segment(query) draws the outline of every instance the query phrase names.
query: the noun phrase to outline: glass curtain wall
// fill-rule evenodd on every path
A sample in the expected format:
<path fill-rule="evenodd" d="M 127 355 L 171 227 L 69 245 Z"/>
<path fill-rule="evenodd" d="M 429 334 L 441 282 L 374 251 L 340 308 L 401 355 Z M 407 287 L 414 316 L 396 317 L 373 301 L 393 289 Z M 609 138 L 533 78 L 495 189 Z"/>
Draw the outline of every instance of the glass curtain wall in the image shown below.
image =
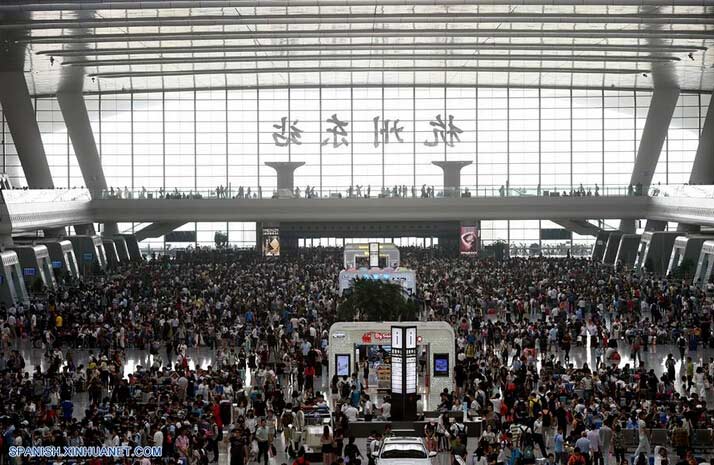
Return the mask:
<path fill-rule="evenodd" d="M 2 173 L 6 175 L 13 186 L 23 187 L 27 185 L 17 152 L 1 105 L 0 106 L 0 131 L 2 163 Z"/>
<path fill-rule="evenodd" d="M 441 173 L 432 160 L 464 160 L 473 162 L 462 171 L 461 184 L 481 195 L 494 195 L 504 185 L 515 195 L 524 188 L 547 190 L 598 189 L 628 184 L 651 97 L 651 92 L 614 90 L 404 87 L 353 88 L 232 89 L 226 90 L 97 95 L 86 96 L 90 119 L 108 184 L 115 189 L 213 191 L 221 185 L 235 195 L 241 187 L 265 195 L 276 188 L 276 172 L 263 164 L 268 161 L 304 161 L 305 165 L 295 171 L 295 182 L 303 193 L 307 186 L 316 188 L 318 195 L 345 194 L 351 185 L 374 194 L 384 188 L 416 186 L 418 196 L 422 186 L 441 188 Z M 654 183 L 673 184 L 687 183 L 710 95 L 684 93 L 680 96 L 655 175 Z M 35 109 L 56 187 L 84 185 L 55 97 L 35 98 Z M 524 250 L 531 244 L 550 245 L 540 240 L 540 230 L 560 227 L 547 221 L 481 221 L 484 241 L 506 240 Z M 196 232 L 195 245 L 212 245 L 216 230 L 228 234 L 230 244 L 242 246 L 254 245 L 255 224 L 221 222 L 208 224 L 189 223 L 181 228 Z M 26 184 L 4 116 L 2 120 L 2 147 L 3 169 L 17 186 Z M 592 239 L 573 237 L 572 243 L 586 243 Z M 125 225 L 124 230 L 137 229 L 144 225 Z"/>

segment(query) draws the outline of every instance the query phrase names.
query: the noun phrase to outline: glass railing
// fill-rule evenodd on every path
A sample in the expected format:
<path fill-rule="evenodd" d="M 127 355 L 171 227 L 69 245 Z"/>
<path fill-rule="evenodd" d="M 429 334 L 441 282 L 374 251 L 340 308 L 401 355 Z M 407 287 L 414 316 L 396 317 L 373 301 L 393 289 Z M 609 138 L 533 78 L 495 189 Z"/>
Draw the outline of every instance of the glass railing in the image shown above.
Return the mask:
<path fill-rule="evenodd" d="M 430 198 L 540 197 L 565 197 L 638 196 L 696 198 L 714 198 L 714 185 L 653 185 L 647 189 L 634 185 L 579 185 L 575 188 L 555 186 L 521 186 L 517 187 L 492 185 L 493 186 L 463 186 L 457 190 L 431 185 L 405 186 L 394 186 L 374 189 L 370 186 L 313 186 L 298 187 L 292 190 L 260 186 L 221 187 L 210 189 L 145 189 L 113 188 L 93 193 L 92 199 L 214 199 L 218 200 L 233 199 L 334 199 L 399 198 L 403 199 Z M 90 200 L 90 191 L 84 188 L 75 189 L 2 189 L 2 196 L 6 202 L 61 202 L 83 200 Z"/>
<path fill-rule="evenodd" d="M 328 186 L 318 187 L 306 186 L 293 189 L 279 189 L 255 186 L 208 189 L 111 189 L 97 193 L 93 198 L 102 199 L 227 199 L 286 199 L 290 198 L 313 199 L 333 199 L 337 198 L 358 199 L 373 198 L 447 198 L 460 197 L 464 198 L 475 197 L 587 197 L 610 196 L 630 196 L 645 195 L 635 186 L 611 185 L 601 186 L 597 185 L 579 186 L 573 189 L 550 186 L 543 187 L 535 186 L 512 187 L 500 186 L 463 186 L 457 190 L 430 185 L 404 186 L 373 188 L 369 186 Z"/>
<path fill-rule="evenodd" d="M 54 189 L 1 189 L 3 201 L 7 204 L 11 204 L 20 203 L 24 204 L 33 203 L 54 203 L 82 201 L 90 201 L 90 191 L 84 188 L 65 189 L 59 188 Z"/>
<path fill-rule="evenodd" d="M 655 185 L 650 187 L 650 196 L 655 197 L 668 197 L 691 198 L 714 198 L 714 185 L 694 185 L 688 184 L 686 185 Z"/>

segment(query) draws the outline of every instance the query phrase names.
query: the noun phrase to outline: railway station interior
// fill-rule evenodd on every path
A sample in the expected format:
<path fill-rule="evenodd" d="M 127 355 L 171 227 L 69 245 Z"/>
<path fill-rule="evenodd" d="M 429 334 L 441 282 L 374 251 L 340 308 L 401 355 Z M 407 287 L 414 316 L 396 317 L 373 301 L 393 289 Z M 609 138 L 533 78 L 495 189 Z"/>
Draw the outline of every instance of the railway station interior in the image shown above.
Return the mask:
<path fill-rule="evenodd" d="M 714 451 L 714 0 L 1 0 L 0 19 L 0 464 L 260 465 L 710 465 Z"/>

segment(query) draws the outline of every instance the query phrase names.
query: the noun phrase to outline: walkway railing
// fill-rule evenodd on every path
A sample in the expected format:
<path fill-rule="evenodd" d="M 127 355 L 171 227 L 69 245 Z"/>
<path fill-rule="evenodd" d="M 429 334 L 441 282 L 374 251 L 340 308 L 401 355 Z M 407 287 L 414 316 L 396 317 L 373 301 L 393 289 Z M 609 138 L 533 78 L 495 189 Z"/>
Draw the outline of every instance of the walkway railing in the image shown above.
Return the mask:
<path fill-rule="evenodd" d="M 427 185 L 411 186 L 395 186 L 380 188 L 358 185 L 356 186 L 301 186 L 292 190 L 263 186 L 221 186 L 210 189 L 190 189 L 184 188 L 162 189 L 145 189 L 113 188 L 98 193 L 93 197 L 97 199 L 256 199 L 295 198 L 324 199 L 347 198 L 351 199 L 380 198 L 448 198 L 460 197 L 464 198 L 475 197 L 581 197 L 614 196 L 632 196 L 645 195 L 642 188 L 636 186 L 616 185 L 580 185 L 574 189 L 555 186 L 522 186 L 518 187 L 502 186 L 463 186 L 458 190 L 446 189 L 442 186 Z"/>
<path fill-rule="evenodd" d="M 198 189 L 180 188 L 163 189 L 127 188 L 114 188 L 92 193 L 91 198 L 96 199 L 256 199 L 292 198 L 323 199 L 346 198 L 350 199 L 383 198 L 463 198 L 476 197 L 480 198 L 501 197 L 563 197 L 638 196 L 694 198 L 714 198 L 714 185 L 653 185 L 646 189 L 637 185 L 579 185 L 574 188 L 558 186 L 462 186 L 458 191 L 441 186 L 424 184 L 416 186 L 395 186 L 379 188 L 359 185 L 353 186 L 306 186 L 293 189 L 277 189 L 273 186 L 234 186 Z M 1 189 L 3 199 L 7 202 L 63 202 L 90 199 L 90 193 L 86 188 L 68 189 Z"/>

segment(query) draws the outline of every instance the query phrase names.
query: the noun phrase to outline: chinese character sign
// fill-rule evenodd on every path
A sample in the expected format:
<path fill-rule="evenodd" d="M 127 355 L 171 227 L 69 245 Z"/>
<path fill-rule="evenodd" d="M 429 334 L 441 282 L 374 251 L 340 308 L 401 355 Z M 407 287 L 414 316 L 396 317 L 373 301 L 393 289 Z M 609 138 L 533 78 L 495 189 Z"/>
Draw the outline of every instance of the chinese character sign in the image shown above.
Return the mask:
<path fill-rule="evenodd" d="M 384 119 L 380 125 L 380 116 L 373 117 L 374 129 L 374 147 L 377 148 L 380 144 L 380 140 L 385 145 L 390 142 L 390 133 L 393 134 L 397 142 L 403 143 L 404 141 L 399 134 L 405 129 L 401 126 L 399 126 L 399 119 L 392 121 L 388 119 Z M 392 125 L 390 128 L 390 121 Z"/>
<path fill-rule="evenodd" d="M 461 142 L 460 136 L 464 131 L 455 124 L 453 115 L 449 114 L 445 119 L 441 114 L 437 114 L 433 120 L 429 122 L 433 135 L 433 139 L 427 139 L 422 143 L 428 147 L 435 147 L 443 143 L 446 147 L 454 147 L 457 142 Z M 404 143 L 403 133 L 405 128 L 398 118 L 392 119 L 386 119 L 376 115 L 372 120 L 373 128 L 373 144 L 375 148 L 392 143 Z M 336 112 L 325 121 L 329 124 L 325 129 L 326 137 L 322 136 L 320 142 L 323 147 L 331 145 L 333 149 L 350 145 L 348 130 L 350 122 L 339 118 Z M 303 141 L 303 132 L 298 126 L 299 120 L 295 119 L 291 124 L 287 117 L 282 117 L 280 122 L 272 125 L 275 130 L 272 134 L 275 146 L 284 147 L 291 145 L 301 145 Z"/>
<path fill-rule="evenodd" d="M 296 120 L 286 128 L 287 124 L 287 117 L 281 117 L 281 123 L 272 125 L 274 128 L 279 130 L 281 132 L 273 132 L 273 136 L 274 144 L 279 147 L 285 147 L 291 144 L 300 145 L 301 143 L 302 131 L 297 128 L 298 120 Z"/>
<path fill-rule="evenodd" d="M 339 120 L 339 119 L 335 113 L 326 121 L 334 126 L 327 129 L 327 132 L 332 134 L 332 142 L 333 148 L 337 148 L 343 145 L 348 146 L 347 133 L 346 128 L 349 124 L 348 122 Z M 330 138 L 323 139 L 322 146 L 329 144 Z"/>
<path fill-rule="evenodd" d="M 453 148 L 455 141 L 460 142 L 459 134 L 464 132 L 453 123 L 454 119 L 453 115 L 448 115 L 448 124 L 442 119 L 441 114 L 438 114 L 435 121 L 431 120 L 430 124 L 433 128 L 433 132 L 434 138 L 432 142 L 428 140 L 424 142 L 425 146 L 433 147 L 437 146 L 440 142 L 444 143 Z"/>

